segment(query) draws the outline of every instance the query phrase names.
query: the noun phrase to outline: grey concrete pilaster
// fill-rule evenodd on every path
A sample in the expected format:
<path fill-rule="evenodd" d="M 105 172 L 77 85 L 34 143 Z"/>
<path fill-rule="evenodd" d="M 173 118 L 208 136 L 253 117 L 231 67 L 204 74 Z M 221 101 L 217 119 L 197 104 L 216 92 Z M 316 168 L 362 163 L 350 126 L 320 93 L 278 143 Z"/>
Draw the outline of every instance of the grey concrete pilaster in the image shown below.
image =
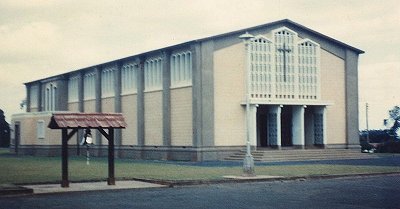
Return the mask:
<path fill-rule="evenodd" d="M 98 66 L 95 70 L 95 110 L 96 112 L 101 113 L 102 111 L 102 107 L 101 96 L 102 98 L 101 92 L 102 72 L 102 67 Z M 94 143 L 98 146 L 101 146 L 102 144 L 102 134 L 98 131 L 96 131 L 96 143 Z M 97 155 L 101 155 L 101 149 L 99 149 L 99 154 Z"/>
<path fill-rule="evenodd" d="M 145 111 L 144 104 L 144 58 L 140 58 L 137 62 L 138 63 L 137 82 L 137 138 L 137 142 L 139 146 L 144 146 L 145 144 L 145 125 L 144 116 L 145 118 L 144 111 Z"/>
<path fill-rule="evenodd" d="M 359 145 L 359 126 L 358 122 L 359 117 L 358 112 L 358 54 L 350 50 L 346 50 L 345 57 L 346 55 L 345 62 L 345 70 L 346 78 L 345 82 L 346 90 L 346 136 L 348 147 L 354 147 Z"/>
<path fill-rule="evenodd" d="M 84 112 L 84 71 L 80 71 L 78 79 L 78 111 L 80 112 Z"/>
<path fill-rule="evenodd" d="M 58 111 L 67 111 L 68 109 L 68 78 L 63 76 L 56 82 L 57 86 L 57 91 L 55 95 L 56 97 L 55 110 Z"/>
<path fill-rule="evenodd" d="M 170 90 L 170 86 L 171 82 L 170 75 L 170 51 L 164 51 L 162 54 L 162 79 L 163 79 L 162 83 L 163 89 L 162 100 L 162 104 L 163 126 L 163 145 L 166 146 L 171 146 L 171 111 Z"/>
<path fill-rule="evenodd" d="M 37 107 L 38 105 L 38 112 L 41 112 L 43 109 L 42 103 L 43 104 L 42 100 L 43 96 L 42 98 L 43 93 L 42 95 L 43 92 L 42 85 L 43 87 L 42 83 L 39 82 L 38 85 L 38 90 L 37 94 L 38 98 L 37 103 L 38 101 Z"/>
<path fill-rule="evenodd" d="M 117 68 L 115 72 L 114 93 L 115 97 L 114 104 L 114 110 L 116 113 L 120 113 L 122 112 L 121 93 L 121 87 L 122 89 L 121 82 L 121 76 L 122 63 L 120 62 L 117 63 Z M 115 129 L 114 131 L 114 135 L 115 145 L 120 146 L 122 143 L 122 130 L 120 129 Z"/>
<path fill-rule="evenodd" d="M 31 88 L 32 85 L 26 85 L 26 95 L 27 93 L 26 98 L 26 112 L 31 112 Z"/>
<path fill-rule="evenodd" d="M 292 111 L 293 109 L 292 116 L 292 124 L 293 124 L 292 128 L 293 138 L 292 136 L 293 145 L 298 147 L 299 148 L 304 148 L 305 144 L 305 119 L 304 121 L 305 115 L 305 107 L 303 106 L 292 106 Z"/>
<path fill-rule="evenodd" d="M 192 61 L 193 65 L 192 89 L 193 111 L 193 128 L 194 132 L 193 141 L 193 146 L 197 147 L 212 146 L 215 144 L 214 137 L 214 95 L 213 70 L 214 62 L 213 64 L 214 42 L 211 40 L 209 41 L 202 42 L 191 47 L 193 55 Z"/>

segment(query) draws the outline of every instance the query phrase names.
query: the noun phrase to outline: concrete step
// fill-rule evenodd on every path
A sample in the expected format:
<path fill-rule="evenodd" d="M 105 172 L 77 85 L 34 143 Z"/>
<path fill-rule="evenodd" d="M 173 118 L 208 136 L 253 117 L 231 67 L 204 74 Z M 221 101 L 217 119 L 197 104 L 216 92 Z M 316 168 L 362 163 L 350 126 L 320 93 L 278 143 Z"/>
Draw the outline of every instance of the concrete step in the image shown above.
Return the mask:
<path fill-rule="evenodd" d="M 308 150 L 260 150 L 252 151 L 252 154 L 255 161 L 271 162 L 294 161 L 299 161 L 322 160 L 330 160 L 353 159 L 364 159 L 377 158 L 378 156 L 371 154 L 362 153 L 358 150 L 344 149 L 312 149 Z M 243 149 L 224 159 L 226 160 L 235 161 L 240 161 L 244 159 L 246 153 Z"/>

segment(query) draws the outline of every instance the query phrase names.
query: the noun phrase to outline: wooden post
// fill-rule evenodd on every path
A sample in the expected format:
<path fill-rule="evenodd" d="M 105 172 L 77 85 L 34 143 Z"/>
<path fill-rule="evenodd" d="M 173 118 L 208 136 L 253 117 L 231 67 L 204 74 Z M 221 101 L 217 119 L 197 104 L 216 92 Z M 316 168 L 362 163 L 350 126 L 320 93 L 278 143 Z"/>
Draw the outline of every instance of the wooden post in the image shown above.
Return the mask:
<path fill-rule="evenodd" d="M 62 178 L 61 187 L 69 187 L 68 172 L 68 129 L 64 128 L 63 130 L 62 128 Z"/>
<path fill-rule="evenodd" d="M 115 179 L 114 154 L 114 130 L 113 128 L 109 128 L 108 131 L 108 185 L 115 185 Z"/>

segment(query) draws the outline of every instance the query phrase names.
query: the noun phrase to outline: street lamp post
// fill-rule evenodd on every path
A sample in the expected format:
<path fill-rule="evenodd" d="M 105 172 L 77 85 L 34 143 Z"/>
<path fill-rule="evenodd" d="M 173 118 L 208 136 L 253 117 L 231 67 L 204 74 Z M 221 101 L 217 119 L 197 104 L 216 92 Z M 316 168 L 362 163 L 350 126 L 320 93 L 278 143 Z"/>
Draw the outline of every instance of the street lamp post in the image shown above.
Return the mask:
<path fill-rule="evenodd" d="M 243 162 L 243 175 L 246 176 L 255 176 L 254 163 L 254 159 L 251 153 L 250 142 L 250 129 L 249 125 L 250 121 L 250 106 L 249 102 L 250 80 L 250 59 L 249 46 L 249 42 L 251 38 L 255 37 L 247 32 L 246 33 L 239 36 L 239 39 L 243 40 L 244 44 L 245 44 L 246 62 L 246 115 L 246 155 Z"/>

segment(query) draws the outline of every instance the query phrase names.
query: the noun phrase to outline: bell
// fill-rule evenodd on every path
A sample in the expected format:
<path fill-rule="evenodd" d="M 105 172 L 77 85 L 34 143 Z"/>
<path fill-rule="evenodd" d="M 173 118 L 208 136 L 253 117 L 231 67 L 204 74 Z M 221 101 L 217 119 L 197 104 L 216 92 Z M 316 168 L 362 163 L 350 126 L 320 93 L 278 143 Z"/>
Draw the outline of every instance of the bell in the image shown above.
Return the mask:
<path fill-rule="evenodd" d="M 86 138 L 86 142 L 85 140 L 86 144 L 93 145 L 93 140 L 91 136 L 91 134 L 87 134 Z"/>

